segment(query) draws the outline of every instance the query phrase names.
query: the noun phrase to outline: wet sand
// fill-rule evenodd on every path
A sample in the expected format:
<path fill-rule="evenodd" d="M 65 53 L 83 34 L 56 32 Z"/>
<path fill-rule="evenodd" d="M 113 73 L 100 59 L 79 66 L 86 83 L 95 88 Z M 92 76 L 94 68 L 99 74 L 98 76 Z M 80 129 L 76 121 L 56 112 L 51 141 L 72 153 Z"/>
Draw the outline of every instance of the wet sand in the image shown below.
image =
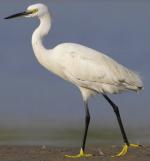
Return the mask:
<path fill-rule="evenodd" d="M 84 160 L 95 161 L 150 161 L 150 146 L 144 146 L 141 148 L 135 148 L 137 149 L 130 148 L 130 149 L 126 156 L 122 157 L 113 157 L 112 159 L 111 155 L 115 154 L 119 151 L 121 147 L 117 146 L 112 146 L 107 145 L 100 147 L 96 146 L 92 146 L 92 147 L 86 149 L 87 152 L 93 154 L 93 156 L 88 158 L 77 158 L 79 159 L 65 158 L 64 155 L 67 154 L 74 154 L 78 153 L 79 149 L 77 148 L 65 148 L 59 147 L 59 148 L 47 146 L 0 146 L 0 161 L 70 161 L 75 160 L 80 161 Z"/>

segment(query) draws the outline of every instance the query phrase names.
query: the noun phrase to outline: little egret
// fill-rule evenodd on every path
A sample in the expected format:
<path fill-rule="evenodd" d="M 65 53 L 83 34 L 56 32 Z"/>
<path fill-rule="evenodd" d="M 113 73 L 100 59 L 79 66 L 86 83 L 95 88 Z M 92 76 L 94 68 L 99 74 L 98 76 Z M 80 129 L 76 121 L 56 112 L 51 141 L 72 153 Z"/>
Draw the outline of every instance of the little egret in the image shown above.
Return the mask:
<path fill-rule="evenodd" d="M 141 145 L 131 144 L 129 142 L 123 126 L 119 111 L 118 106 L 114 104 L 111 100 L 107 95 L 108 93 L 115 94 L 130 90 L 137 92 L 143 88 L 143 84 L 139 75 L 131 70 L 128 69 L 111 58 L 107 56 L 102 53 L 82 45 L 73 43 L 64 43 L 58 45 L 52 49 L 46 49 L 43 45 L 43 39 L 48 33 L 51 27 L 51 16 L 46 5 L 42 4 L 35 4 L 28 7 L 26 11 L 6 17 L 5 19 L 15 18 L 20 16 L 25 17 L 38 17 L 40 21 L 40 24 L 37 29 L 33 32 L 32 39 L 32 44 L 34 53 L 39 63 L 51 72 L 72 83 L 79 88 L 82 95 L 85 109 L 85 125 L 82 143 L 79 155 L 66 155 L 66 157 L 70 157 L 74 158 L 79 157 L 88 157 L 93 155 L 91 154 L 85 154 L 85 146 L 90 119 L 90 114 L 88 106 L 88 101 L 89 97 L 93 95 L 100 94 L 105 98 L 112 107 L 114 111 L 117 118 L 123 139 L 124 143 L 122 150 L 115 156 L 122 156 L 126 154 L 129 147 L 138 147 Z"/>

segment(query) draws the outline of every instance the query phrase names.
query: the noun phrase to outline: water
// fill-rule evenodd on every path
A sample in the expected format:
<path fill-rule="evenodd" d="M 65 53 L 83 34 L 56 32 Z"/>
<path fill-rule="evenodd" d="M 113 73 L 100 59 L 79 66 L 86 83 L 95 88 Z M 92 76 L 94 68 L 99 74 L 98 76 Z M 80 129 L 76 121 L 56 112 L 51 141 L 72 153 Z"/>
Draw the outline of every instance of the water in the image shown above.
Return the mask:
<path fill-rule="evenodd" d="M 45 130 L 37 129 L 18 129 L 12 130 L 14 129 L 8 130 L 4 129 L 0 131 L 0 145 L 47 145 L 59 147 L 64 146 L 74 146 L 72 147 L 80 146 L 82 137 L 82 130 L 80 129 L 53 129 L 49 130 L 43 129 Z M 122 140 L 121 135 L 119 131 L 119 129 L 108 129 L 105 128 L 101 129 L 90 129 L 88 134 L 87 143 L 91 145 L 92 144 L 100 145 L 107 144 L 111 145 L 114 144 L 118 144 L 118 145 L 122 144 Z M 138 130 L 134 130 L 134 134 L 133 132 L 133 128 L 130 132 L 128 128 L 128 136 L 131 143 L 135 143 L 144 145 L 150 143 L 149 136 L 150 136 L 150 132 L 146 132 L 146 130 L 142 132 Z"/>

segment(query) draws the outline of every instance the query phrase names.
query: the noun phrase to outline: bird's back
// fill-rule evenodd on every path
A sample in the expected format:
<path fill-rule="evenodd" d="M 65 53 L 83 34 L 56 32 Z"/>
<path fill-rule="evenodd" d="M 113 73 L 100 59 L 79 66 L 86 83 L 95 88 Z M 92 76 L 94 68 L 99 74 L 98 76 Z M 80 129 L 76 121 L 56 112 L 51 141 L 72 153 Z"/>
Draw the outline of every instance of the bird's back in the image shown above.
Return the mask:
<path fill-rule="evenodd" d="M 143 86 L 140 76 L 136 73 L 131 70 L 128 69 L 111 58 L 107 56 L 102 53 L 82 45 L 70 43 L 65 43 L 57 46 L 53 49 L 53 56 L 55 60 L 54 60 L 57 64 L 58 70 L 61 70 L 58 75 L 68 80 L 78 86 L 93 90 L 97 92 L 108 93 L 117 93 L 128 90 L 132 90 L 136 91 L 140 90 Z"/>

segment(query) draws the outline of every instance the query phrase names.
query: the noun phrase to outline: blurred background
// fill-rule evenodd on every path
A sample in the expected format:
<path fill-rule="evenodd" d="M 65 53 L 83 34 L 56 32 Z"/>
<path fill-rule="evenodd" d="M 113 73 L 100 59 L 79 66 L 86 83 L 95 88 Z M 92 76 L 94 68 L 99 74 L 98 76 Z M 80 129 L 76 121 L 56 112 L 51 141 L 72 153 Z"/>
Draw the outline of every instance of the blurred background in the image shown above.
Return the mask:
<path fill-rule="evenodd" d="M 148 145 L 150 136 L 150 110 L 149 106 L 150 98 L 149 94 L 150 86 L 150 68 L 149 64 L 150 56 L 150 1 L 146 0 L 125 0 L 127 1 L 119 0 L 46 0 L 38 1 L 32 0 L 28 1 L 6 0 L 0 1 L 0 101 L 0 144 L 47 144 L 56 146 L 67 145 L 79 146 L 82 136 L 82 132 L 84 125 L 84 110 L 81 95 L 77 88 L 71 84 L 62 80 L 46 70 L 38 64 L 33 53 L 31 43 L 31 36 L 34 29 L 38 26 L 39 22 L 36 18 L 32 19 L 20 18 L 19 19 L 5 20 L 3 18 L 12 14 L 23 11 L 30 5 L 39 2 L 45 3 L 49 8 L 52 14 L 52 28 L 48 36 L 45 38 L 44 43 L 47 48 L 52 48 L 56 45 L 63 42 L 70 42 L 79 43 L 95 49 L 104 53 L 113 58 L 122 64 L 136 71 L 141 75 L 144 82 L 145 89 L 138 94 L 131 92 L 118 95 L 110 95 L 111 99 L 119 106 L 123 122 L 130 139 L 135 142 Z M 122 143 L 120 131 L 113 111 L 109 104 L 100 95 L 90 99 L 91 124 L 90 125 L 88 143 Z"/>

